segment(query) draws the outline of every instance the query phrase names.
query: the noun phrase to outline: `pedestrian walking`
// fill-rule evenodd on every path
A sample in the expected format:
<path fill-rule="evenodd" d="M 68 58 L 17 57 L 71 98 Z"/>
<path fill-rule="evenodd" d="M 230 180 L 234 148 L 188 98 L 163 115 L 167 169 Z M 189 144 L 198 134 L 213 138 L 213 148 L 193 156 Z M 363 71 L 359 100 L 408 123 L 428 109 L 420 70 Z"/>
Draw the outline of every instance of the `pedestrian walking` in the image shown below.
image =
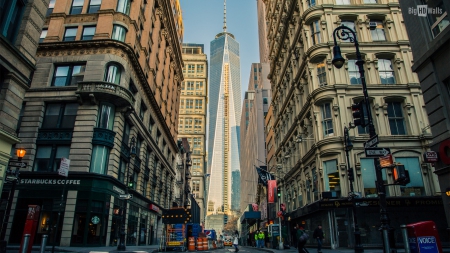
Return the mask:
<path fill-rule="evenodd" d="M 321 224 L 320 226 L 319 224 L 318 226 L 315 230 L 313 234 L 313 236 L 317 241 L 317 252 L 320 253 L 321 253 L 324 236 L 324 235 Z"/>
<path fill-rule="evenodd" d="M 255 231 L 255 235 L 254 236 L 255 240 L 256 248 L 259 248 L 259 237 L 258 239 L 259 230 L 257 231 Z"/>
<path fill-rule="evenodd" d="M 235 233 L 233 243 L 234 248 L 235 246 L 235 252 L 238 252 L 239 251 L 238 244 L 238 235 L 239 234 Z"/>
<path fill-rule="evenodd" d="M 263 231 L 260 231 L 258 235 L 259 245 L 260 248 L 264 248 L 265 235 Z"/>
<path fill-rule="evenodd" d="M 309 236 L 306 231 L 305 232 L 303 227 L 299 227 L 299 229 L 297 229 L 297 247 L 298 253 L 309 253 L 306 248 L 304 248 L 305 245 Z"/>

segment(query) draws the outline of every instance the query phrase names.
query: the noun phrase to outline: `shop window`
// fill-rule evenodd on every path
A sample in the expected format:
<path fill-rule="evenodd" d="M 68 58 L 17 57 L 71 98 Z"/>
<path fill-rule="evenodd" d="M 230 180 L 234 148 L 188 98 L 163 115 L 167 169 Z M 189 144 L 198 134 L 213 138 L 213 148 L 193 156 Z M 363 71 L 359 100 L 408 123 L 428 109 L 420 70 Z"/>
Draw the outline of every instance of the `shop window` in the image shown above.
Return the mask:
<path fill-rule="evenodd" d="M 42 129 L 51 128 L 73 128 L 74 126 L 76 115 L 77 115 L 78 105 L 77 103 L 68 103 L 66 104 L 47 104 L 42 125 Z"/>
<path fill-rule="evenodd" d="M 117 40 L 123 42 L 125 42 L 126 35 L 127 31 L 126 28 L 120 25 L 113 25 L 112 38 L 113 40 Z"/>
<path fill-rule="evenodd" d="M 96 27 L 94 26 L 85 26 L 84 28 L 83 26 L 82 40 L 92 40 L 94 36 L 96 29 Z"/>
<path fill-rule="evenodd" d="M 63 41 L 75 41 L 77 32 L 77 29 L 79 28 L 75 27 L 68 27 L 65 29 L 64 38 L 63 36 Z"/>
<path fill-rule="evenodd" d="M 74 15 L 75 14 L 80 14 L 82 11 L 83 6 L 84 2 L 84 0 L 73 0 L 72 2 L 71 11 L 70 9 L 70 14 Z"/>
<path fill-rule="evenodd" d="M 35 159 L 34 164 L 34 171 L 39 172 L 55 172 L 60 168 L 61 158 L 69 158 L 70 145 L 54 145 L 38 145 Z"/>
<path fill-rule="evenodd" d="M 387 107 L 389 123 L 390 127 L 391 135 L 406 135 L 405 119 L 404 119 L 402 107 L 400 102 L 388 102 L 388 109 Z"/>
<path fill-rule="evenodd" d="M 113 130 L 113 126 L 115 114 L 115 108 L 112 104 L 106 103 L 101 103 L 100 108 L 98 116 L 98 122 L 97 127 L 106 129 L 111 130 Z"/>
<path fill-rule="evenodd" d="M 394 73 L 394 69 L 393 69 L 391 60 L 385 59 L 378 59 L 378 69 L 381 82 L 381 84 L 395 84 L 396 82 Z"/>
<path fill-rule="evenodd" d="M 22 19 L 22 15 L 28 0 L 4 0 L 0 2 L 0 32 L 8 41 L 12 43 L 15 41 Z"/>
<path fill-rule="evenodd" d="M 395 157 L 395 161 L 404 165 L 406 170 L 408 170 L 410 179 L 410 183 L 405 186 L 400 186 L 401 194 L 406 197 L 419 196 L 425 196 L 425 191 L 422 172 L 420 166 L 420 162 L 418 157 Z"/>
<path fill-rule="evenodd" d="M 370 20 L 370 22 L 375 22 L 376 24 L 376 28 L 373 30 L 371 30 L 372 40 L 375 41 L 386 41 L 386 39 L 384 27 L 383 22 L 380 20 Z"/>
<path fill-rule="evenodd" d="M 361 173 L 363 182 L 364 192 L 364 196 L 367 198 L 377 198 L 378 194 L 375 183 L 376 179 L 376 175 L 374 163 L 374 159 L 370 158 L 362 158 L 360 159 L 361 169 Z M 382 176 L 384 184 L 388 184 L 386 177 L 386 170 L 382 170 Z M 389 196 L 388 186 L 387 188 L 386 186 L 386 196 Z"/>
<path fill-rule="evenodd" d="M 118 0 L 116 11 L 119 12 L 123 13 L 127 15 L 129 15 L 130 12 L 131 0 Z"/>
<path fill-rule="evenodd" d="M 52 14 L 55 4 L 55 1 L 57 0 L 50 0 L 49 6 L 46 13 L 46 17 L 47 17 L 51 14 Z"/>
<path fill-rule="evenodd" d="M 90 165 L 90 172 L 93 173 L 101 174 L 106 175 L 107 173 L 109 158 L 110 150 L 108 147 L 101 145 L 94 145 L 92 153 L 92 157 Z"/>
<path fill-rule="evenodd" d="M 333 160 L 325 161 L 323 162 L 325 174 L 324 179 L 325 187 L 325 191 L 328 191 L 335 192 L 337 197 L 340 197 L 341 195 L 340 178 L 338 169 L 337 164 L 337 160 Z"/>
<path fill-rule="evenodd" d="M 122 70 L 122 66 L 120 64 L 113 62 L 107 64 L 105 74 L 104 81 L 120 85 L 121 74 Z"/>
<path fill-rule="evenodd" d="M 326 70 L 325 62 L 320 62 L 322 63 L 317 64 L 317 76 L 319 84 L 320 87 L 325 86 L 327 85 Z"/>
<path fill-rule="evenodd" d="M 331 105 L 330 103 L 326 103 L 321 106 L 322 116 L 322 125 L 324 132 L 324 136 L 328 136 L 333 135 L 334 132 L 333 127 L 332 116 L 331 109 Z"/>
<path fill-rule="evenodd" d="M 101 4 L 102 0 L 90 0 L 88 9 L 88 13 L 97 13 L 99 11 Z"/>
<path fill-rule="evenodd" d="M 55 66 L 54 76 L 53 77 L 52 86 L 64 86 L 77 85 L 78 82 L 83 81 L 86 68 L 86 66 L 83 62 L 83 64 L 73 64 L 61 65 Z"/>
<path fill-rule="evenodd" d="M 42 43 L 46 37 L 47 35 L 48 30 L 47 29 L 43 29 L 41 32 L 40 38 L 39 39 L 39 43 Z"/>

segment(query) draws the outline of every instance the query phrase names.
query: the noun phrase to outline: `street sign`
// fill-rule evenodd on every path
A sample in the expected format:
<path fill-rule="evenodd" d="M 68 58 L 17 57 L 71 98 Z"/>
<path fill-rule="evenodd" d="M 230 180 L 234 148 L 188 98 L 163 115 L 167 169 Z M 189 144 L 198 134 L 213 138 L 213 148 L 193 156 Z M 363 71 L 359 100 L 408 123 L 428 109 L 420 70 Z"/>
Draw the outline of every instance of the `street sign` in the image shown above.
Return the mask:
<path fill-rule="evenodd" d="M 183 224 L 188 223 L 191 219 L 192 215 L 190 213 L 190 209 L 179 208 L 175 208 L 173 209 L 169 209 L 164 211 L 162 217 L 163 224 Z"/>
<path fill-rule="evenodd" d="M 131 194 L 120 194 L 119 197 L 119 199 L 132 199 L 133 197 L 133 195 Z"/>
<path fill-rule="evenodd" d="M 365 153 L 366 157 L 381 157 L 386 156 L 390 154 L 391 154 L 391 152 L 389 148 L 384 148 L 378 147 L 376 148 L 365 148 Z"/>
<path fill-rule="evenodd" d="M 388 156 L 384 156 L 379 158 L 380 162 L 380 166 L 383 168 L 385 168 L 390 167 L 394 165 L 393 160 L 393 158 L 391 154 L 386 155 Z"/>
<path fill-rule="evenodd" d="M 371 138 L 371 139 L 366 142 L 364 142 L 364 146 L 365 148 L 369 148 L 373 147 L 379 143 L 378 136 L 379 135 L 375 135 L 375 136 Z"/>
<path fill-rule="evenodd" d="M 27 163 L 25 162 L 13 161 L 9 161 L 8 166 L 9 167 L 16 167 L 23 168 L 27 167 Z"/>
<path fill-rule="evenodd" d="M 69 159 L 63 157 L 62 159 L 61 157 L 60 169 L 59 167 L 58 174 L 62 176 L 68 177 L 68 176 L 70 161 Z"/>
<path fill-rule="evenodd" d="M 434 151 L 428 151 L 424 153 L 424 158 L 425 162 L 429 163 L 433 163 L 438 161 L 438 154 Z"/>
<path fill-rule="evenodd" d="M 5 181 L 8 182 L 13 182 L 17 180 L 18 178 L 15 176 L 6 176 Z"/>

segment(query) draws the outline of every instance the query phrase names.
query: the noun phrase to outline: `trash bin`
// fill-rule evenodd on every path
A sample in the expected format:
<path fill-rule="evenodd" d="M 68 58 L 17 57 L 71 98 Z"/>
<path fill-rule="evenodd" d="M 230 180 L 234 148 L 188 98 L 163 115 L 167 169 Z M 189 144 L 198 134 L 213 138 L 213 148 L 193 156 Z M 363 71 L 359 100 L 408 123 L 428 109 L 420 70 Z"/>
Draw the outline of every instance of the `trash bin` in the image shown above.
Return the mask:
<path fill-rule="evenodd" d="M 424 221 L 420 222 L 411 224 L 407 224 L 408 241 L 409 243 L 411 253 L 439 253 L 443 252 L 442 247 L 436 226 L 433 221 Z"/>

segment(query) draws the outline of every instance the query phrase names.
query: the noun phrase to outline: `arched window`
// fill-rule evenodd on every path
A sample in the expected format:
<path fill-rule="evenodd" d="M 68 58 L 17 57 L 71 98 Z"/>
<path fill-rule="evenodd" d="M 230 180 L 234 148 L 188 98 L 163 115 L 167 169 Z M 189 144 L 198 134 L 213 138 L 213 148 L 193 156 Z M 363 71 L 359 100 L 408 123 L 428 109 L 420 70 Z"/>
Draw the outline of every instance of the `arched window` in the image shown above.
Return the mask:
<path fill-rule="evenodd" d="M 120 82 L 122 67 L 117 63 L 109 63 L 106 68 L 105 77 L 104 76 L 104 81 L 113 83 L 118 84 L 120 84 Z"/>
<path fill-rule="evenodd" d="M 127 31 L 126 28 L 120 25 L 114 25 L 113 28 L 112 35 L 112 39 L 117 40 L 123 42 L 125 42 L 126 34 Z"/>

